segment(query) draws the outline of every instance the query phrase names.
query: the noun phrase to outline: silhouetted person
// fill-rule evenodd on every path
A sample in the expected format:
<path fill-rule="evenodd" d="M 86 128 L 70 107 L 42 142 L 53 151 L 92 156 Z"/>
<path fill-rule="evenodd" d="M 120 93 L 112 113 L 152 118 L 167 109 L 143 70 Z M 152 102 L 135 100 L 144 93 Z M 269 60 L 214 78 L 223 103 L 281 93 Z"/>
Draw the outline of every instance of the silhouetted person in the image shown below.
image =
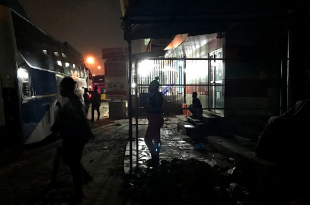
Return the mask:
<path fill-rule="evenodd" d="M 85 108 L 85 114 L 87 118 L 89 107 L 90 109 L 90 99 L 88 93 L 88 89 L 86 88 L 84 88 L 84 92 L 83 96 Z"/>
<path fill-rule="evenodd" d="M 92 112 L 92 121 L 94 121 L 94 113 L 96 109 L 97 113 L 97 121 L 99 120 L 100 116 L 100 110 L 99 110 L 101 103 L 101 97 L 97 90 L 98 90 L 98 88 L 96 85 L 94 88 L 94 93 L 93 91 L 91 96 Z"/>
<path fill-rule="evenodd" d="M 159 87 L 159 82 L 156 80 L 154 80 L 150 83 L 149 88 L 149 92 L 153 94 L 152 96 L 147 99 L 147 106 L 145 106 L 146 114 L 147 112 L 148 125 L 145 136 L 145 142 L 151 154 L 152 159 L 150 164 L 148 165 L 152 167 L 153 167 L 158 165 L 159 159 L 159 155 L 161 146 L 160 133 L 160 129 L 163 125 L 164 121 L 162 114 L 162 110 L 163 98 L 162 93 L 158 91 Z"/>
<path fill-rule="evenodd" d="M 197 99 L 197 92 L 193 92 L 192 95 L 192 103 L 189 107 L 190 112 L 192 113 L 192 117 L 194 118 L 198 118 L 202 116 L 203 111 L 202 109 L 202 105 L 199 99 L 198 97 Z"/>
<path fill-rule="evenodd" d="M 71 199 L 73 203 L 81 201 L 83 197 L 82 182 L 82 177 L 84 173 L 90 177 L 81 164 L 81 160 L 84 146 L 89 140 L 89 139 L 94 137 L 87 122 L 84 111 L 83 105 L 79 97 L 74 93 L 75 87 L 76 82 L 70 77 L 64 77 L 60 84 L 60 93 L 62 97 L 68 97 L 68 102 L 63 105 L 59 110 L 57 114 L 55 122 L 51 129 L 52 132 L 59 134 L 62 140 L 61 146 L 57 148 L 56 156 L 55 158 L 53 170 L 52 183 L 54 183 L 56 179 L 57 170 L 59 165 L 59 160 L 57 159 L 61 156 L 64 162 L 70 169 L 73 177 L 74 189 L 74 193 Z"/>

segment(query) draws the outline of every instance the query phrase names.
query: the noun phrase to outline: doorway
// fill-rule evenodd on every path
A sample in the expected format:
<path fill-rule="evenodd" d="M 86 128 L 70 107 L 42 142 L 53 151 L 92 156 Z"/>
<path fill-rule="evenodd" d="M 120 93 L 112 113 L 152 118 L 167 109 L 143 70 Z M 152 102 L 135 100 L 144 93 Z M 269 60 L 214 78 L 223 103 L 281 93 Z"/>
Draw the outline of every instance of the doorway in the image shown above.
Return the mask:
<path fill-rule="evenodd" d="M 215 60 L 210 60 L 210 64 L 209 75 L 210 76 L 209 81 L 209 105 L 210 111 L 217 115 L 224 116 L 224 108 L 223 110 L 224 102 L 224 88 L 225 88 L 223 80 L 224 73 L 223 62 L 222 57 L 223 59 L 223 54 L 222 49 L 219 49 L 214 51 L 209 54 L 209 58 L 213 59 Z"/>

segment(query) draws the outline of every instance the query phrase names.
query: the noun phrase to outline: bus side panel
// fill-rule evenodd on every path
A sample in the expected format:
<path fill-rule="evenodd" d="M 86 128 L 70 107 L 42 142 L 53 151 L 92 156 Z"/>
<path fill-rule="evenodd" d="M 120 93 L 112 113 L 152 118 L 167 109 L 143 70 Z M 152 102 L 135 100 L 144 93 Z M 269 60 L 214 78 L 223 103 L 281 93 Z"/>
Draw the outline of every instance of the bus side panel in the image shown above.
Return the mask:
<path fill-rule="evenodd" d="M 52 97 L 46 97 L 38 99 L 35 99 L 29 102 L 25 103 L 22 104 L 22 111 L 23 121 L 22 126 L 23 128 L 24 138 L 23 140 L 25 144 L 28 144 L 38 142 L 42 140 L 52 133 L 51 132 L 50 129 L 53 123 L 52 117 L 53 113 L 53 105 L 56 99 L 56 96 Z"/>
<path fill-rule="evenodd" d="M 0 110 L 0 147 L 5 146 L 9 144 L 18 144 L 21 142 L 20 127 L 20 100 L 18 97 L 18 93 L 16 79 L 16 67 L 15 56 L 16 46 L 15 41 L 13 24 L 11 16 L 11 10 L 7 7 L 3 5 L 0 5 L 0 85 Z"/>
<path fill-rule="evenodd" d="M 14 88 L 2 88 L 3 102 L 5 110 L 4 109 L 4 114 L 6 121 L 6 126 L 1 127 L 1 142 L 4 145 L 22 144 L 21 134 L 20 123 L 20 117 L 19 112 L 20 114 L 19 101 L 17 90 Z"/>
<path fill-rule="evenodd" d="M 24 97 L 23 100 L 21 112 L 22 114 L 22 125 L 24 133 L 24 141 L 26 144 L 40 141 L 46 137 L 51 134 L 50 129 L 53 123 L 52 117 L 54 105 L 57 97 L 57 86 L 55 73 L 34 69 L 28 68 L 29 75 L 30 89 L 31 97 Z"/>

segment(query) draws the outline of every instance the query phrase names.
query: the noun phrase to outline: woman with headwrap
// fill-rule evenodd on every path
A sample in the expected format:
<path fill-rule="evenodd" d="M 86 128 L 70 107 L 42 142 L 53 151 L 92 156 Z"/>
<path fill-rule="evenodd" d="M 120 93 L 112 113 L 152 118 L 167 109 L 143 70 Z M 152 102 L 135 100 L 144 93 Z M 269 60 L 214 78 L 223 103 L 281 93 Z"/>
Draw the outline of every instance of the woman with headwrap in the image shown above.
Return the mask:
<path fill-rule="evenodd" d="M 145 142 L 151 154 L 152 159 L 150 164 L 148 164 L 152 167 L 153 167 L 157 166 L 159 161 L 159 155 L 161 146 L 160 133 L 160 129 L 163 125 L 164 121 L 162 114 L 162 111 L 163 97 L 162 93 L 158 91 L 159 87 L 159 82 L 156 80 L 154 80 L 150 83 L 149 88 L 149 92 L 153 94 L 152 96 L 147 99 L 147 106 L 145 106 L 146 114 L 147 112 L 148 125 L 145 136 Z"/>

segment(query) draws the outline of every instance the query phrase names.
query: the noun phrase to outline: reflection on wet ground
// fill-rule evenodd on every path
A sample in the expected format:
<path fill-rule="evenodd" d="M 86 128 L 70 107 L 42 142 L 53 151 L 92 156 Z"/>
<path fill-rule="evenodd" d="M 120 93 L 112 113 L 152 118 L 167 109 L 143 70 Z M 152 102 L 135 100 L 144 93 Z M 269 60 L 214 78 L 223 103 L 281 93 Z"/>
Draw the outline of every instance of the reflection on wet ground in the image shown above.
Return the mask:
<path fill-rule="evenodd" d="M 165 122 L 161 130 L 161 136 L 162 146 L 160 154 L 160 161 L 170 161 L 174 159 L 183 159 L 181 160 L 195 159 L 206 163 L 212 166 L 218 165 L 224 167 L 228 169 L 234 167 L 231 161 L 210 148 L 210 147 L 206 142 L 202 141 L 202 147 L 198 150 L 195 146 L 195 142 L 188 136 L 177 130 L 177 124 L 179 120 L 184 120 L 183 117 L 185 116 L 177 116 L 173 117 L 165 118 Z M 148 122 L 147 119 L 138 119 L 138 168 L 143 170 L 147 169 L 147 162 L 151 157 L 150 153 L 143 139 Z M 124 172 L 129 175 L 130 171 L 130 141 L 128 141 L 126 148 L 124 163 Z M 136 134 L 137 133 L 133 132 L 132 151 L 132 165 L 134 171 L 137 165 L 136 148 Z M 135 130 L 135 120 L 133 120 L 133 130 Z"/>

